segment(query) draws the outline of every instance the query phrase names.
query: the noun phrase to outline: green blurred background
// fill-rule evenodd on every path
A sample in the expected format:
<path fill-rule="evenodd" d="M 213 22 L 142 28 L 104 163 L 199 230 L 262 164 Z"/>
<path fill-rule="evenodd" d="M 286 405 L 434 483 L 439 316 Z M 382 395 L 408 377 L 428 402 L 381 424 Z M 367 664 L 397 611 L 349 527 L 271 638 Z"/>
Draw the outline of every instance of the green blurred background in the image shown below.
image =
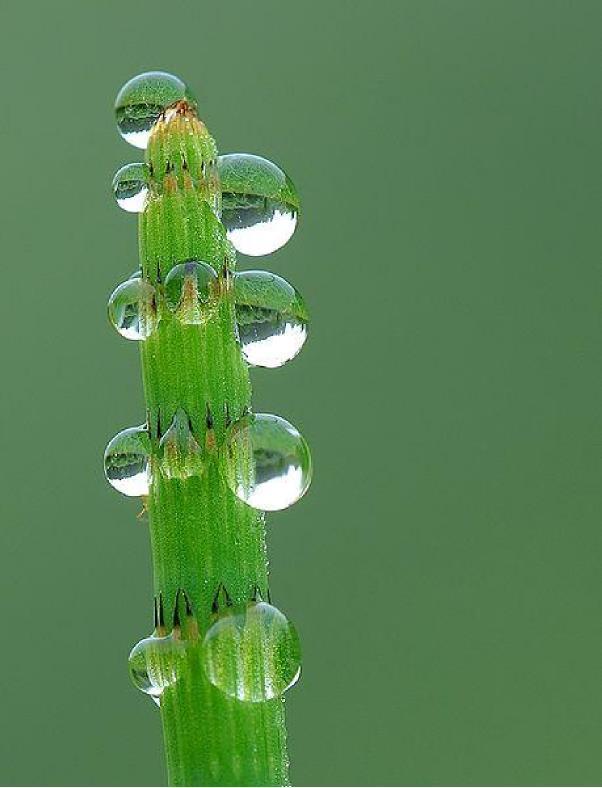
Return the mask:
<path fill-rule="evenodd" d="M 120 428 L 141 422 L 143 412 L 137 348 L 119 338 L 106 323 L 105 304 L 110 291 L 137 266 L 136 220 L 114 206 L 108 187 L 115 168 L 140 156 L 116 134 L 111 103 L 123 81 L 153 67 L 175 72 L 190 82 L 222 152 L 249 150 L 280 162 L 297 183 L 305 206 L 302 222 L 291 244 L 267 260 L 240 259 L 240 267 L 267 267 L 292 280 L 306 297 L 313 314 L 311 339 L 299 358 L 282 370 L 253 372 L 256 409 L 280 413 L 302 429 L 314 450 L 315 478 L 311 492 L 296 507 L 268 518 L 274 598 L 298 625 L 304 647 L 304 675 L 288 701 L 292 779 L 299 785 L 600 785 L 602 780 L 600 397 L 601 2 L 541 0 L 419 0 L 373 3 L 260 1 L 24 2 L 4 5 L 0 41 L 3 77 L 1 222 L 3 347 L 0 568 L 1 627 L 0 781 L 18 785 L 156 785 L 165 781 L 158 710 L 129 685 L 127 651 L 151 626 L 151 582 L 146 527 L 136 520 L 137 504 L 115 495 L 101 476 L 104 443 Z"/>

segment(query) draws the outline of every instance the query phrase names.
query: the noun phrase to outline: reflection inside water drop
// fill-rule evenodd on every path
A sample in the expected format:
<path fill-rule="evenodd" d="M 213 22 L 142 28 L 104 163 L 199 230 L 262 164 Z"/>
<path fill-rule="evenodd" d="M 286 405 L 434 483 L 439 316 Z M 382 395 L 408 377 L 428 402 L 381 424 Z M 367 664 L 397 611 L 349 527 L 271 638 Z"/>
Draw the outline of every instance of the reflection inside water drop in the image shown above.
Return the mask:
<path fill-rule="evenodd" d="M 201 658 L 206 675 L 210 682 L 227 696 L 246 702 L 263 702 L 280 696 L 298 681 L 301 668 L 299 639 L 295 628 L 277 608 L 264 602 L 253 602 L 243 608 L 228 609 L 207 631 L 202 645 Z"/>
<path fill-rule="evenodd" d="M 124 166 L 118 170 L 114 177 L 112 186 L 117 205 L 127 212 L 137 213 L 144 211 L 149 193 L 146 170 L 146 165 L 142 163 L 132 163 Z"/>
<path fill-rule="evenodd" d="M 217 275 L 214 269 L 207 263 L 196 261 L 187 261 L 172 268 L 166 278 L 165 283 L 165 297 L 168 308 L 175 313 L 177 318 L 184 324 L 201 324 L 206 321 L 210 313 L 211 302 L 217 280 Z"/>
<path fill-rule="evenodd" d="M 291 210 L 281 210 L 266 201 L 260 212 L 254 212 L 252 216 L 244 209 L 227 207 L 222 214 L 223 221 L 228 230 L 228 238 L 240 253 L 250 256 L 259 256 L 269 254 L 285 245 L 293 234 L 296 227 L 297 219 L 296 213 Z"/>
<path fill-rule="evenodd" d="M 278 166 L 266 159 L 255 155 L 234 153 L 218 157 L 218 168 L 222 191 L 222 222 L 226 228 L 228 237 L 238 251 L 249 256 L 257 256 L 271 253 L 283 246 L 291 237 L 296 227 L 299 207 L 298 195 L 292 182 Z"/>
<path fill-rule="evenodd" d="M 293 286 L 277 275 L 263 271 L 246 271 L 234 275 L 234 297 L 238 330 L 243 354 L 248 363 L 254 366 L 272 368 L 279 367 L 296 356 L 306 340 L 308 313 L 302 298 Z"/>
<path fill-rule="evenodd" d="M 238 498 L 254 508 L 264 511 L 282 510 L 296 502 L 306 491 L 311 481 L 312 469 L 309 447 L 298 431 L 288 422 L 280 417 L 269 414 L 249 414 L 238 421 L 229 428 L 222 457 L 222 471 L 231 490 Z"/>
<path fill-rule="evenodd" d="M 155 291 L 152 285 L 135 272 L 131 278 L 117 287 L 110 296 L 108 303 L 108 315 L 111 323 L 121 336 L 127 339 L 140 341 L 146 339 L 154 330 L 157 324 L 157 314 L 155 300 Z"/>
<path fill-rule="evenodd" d="M 185 646 L 181 640 L 177 640 L 171 635 L 160 637 L 153 635 L 140 641 L 131 651 L 128 660 L 128 667 L 133 684 L 140 690 L 150 696 L 156 704 L 160 705 L 161 696 L 167 687 L 172 686 L 177 681 Z"/>
<path fill-rule="evenodd" d="M 163 72 L 156 71 L 140 74 L 128 81 L 120 90 L 115 101 L 115 110 L 118 128 L 124 139 L 134 146 L 143 149 L 147 147 L 151 132 L 154 126 L 168 108 L 180 103 L 196 107 L 196 101 L 185 83 L 176 76 Z"/>
<path fill-rule="evenodd" d="M 105 450 L 104 459 L 105 477 L 112 487 L 123 494 L 130 497 L 146 496 L 149 492 L 151 478 L 150 469 L 150 443 L 146 424 L 138 427 L 128 428 L 120 432 L 110 441 Z"/>

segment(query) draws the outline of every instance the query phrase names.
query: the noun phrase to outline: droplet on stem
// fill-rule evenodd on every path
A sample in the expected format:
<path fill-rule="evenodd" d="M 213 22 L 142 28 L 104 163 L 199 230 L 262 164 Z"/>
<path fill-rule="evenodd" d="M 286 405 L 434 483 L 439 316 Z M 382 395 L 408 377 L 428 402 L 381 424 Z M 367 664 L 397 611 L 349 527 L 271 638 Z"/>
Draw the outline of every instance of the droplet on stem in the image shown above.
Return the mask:
<path fill-rule="evenodd" d="M 179 409 L 175 414 L 170 426 L 161 439 L 159 446 L 160 466 L 162 472 L 168 479 L 185 479 L 195 475 L 200 475 L 204 470 L 202 450 L 192 432 L 188 417 L 184 410 Z"/>
<path fill-rule="evenodd" d="M 212 302 L 215 298 L 215 286 L 217 282 L 217 275 L 214 269 L 206 263 L 197 261 L 190 261 L 177 265 L 171 269 L 165 280 L 165 295 L 167 306 L 183 324 L 203 324 L 211 313 Z"/>
<path fill-rule="evenodd" d="M 295 232 L 299 208 L 299 198 L 293 183 L 277 165 L 262 157 L 249 154 L 235 153 L 218 157 L 218 168 L 222 192 L 222 221 L 227 231 L 228 238 L 239 252 L 251 256 L 270 254 L 284 245 Z"/>
<path fill-rule="evenodd" d="M 129 672 L 134 686 L 151 697 L 157 705 L 160 705 L 161 696 L 166 688 L 176 683 L 185 649 L 185 644 L 180 640 L 174 638 L 170 635 L 159 637 L 153 635 L 138 642 L 130 653 L 128 661 Z"/>
<path fill-rule="evenodd" d="M 155 291 L 152 285 L 134 273 L 131 278 L 117 287 L 110 296 L 108 303 L 108 315 L 111 323 L 120 335 L 130 340 L 144 340 L 155 330 L 158 320 L 155 299 Z"/>
<path fill-rule="evenodd" d="M 105 477 L 112 487 L 126 496 L 137 497 L 148 495 L 151 481 L 150 462 L 150 441 L 146 425 L 124 429 L 113 437 L 105 449 L 104 458 Z"/>
<path fill-rule="evenodd" d="M 119 207 L 128 212 L 135 213 L 143 212 L 146 206 L 149 192 L 146 165 L 142 163 L 132 163 L 125 165 L 118 170 L 113 179 L 112 185 L 114 196 Z"/>
<path fill-rule="evenodd" d="M 300 675 L 301 663 L 299 638 L 295 628 L 279 610 L 270 604 L 261 601 L 249 603 L 246 607 L 227 609 L 208 630 L 202 643 L 201 658 L 205 672 L 210 682 L 229 697 L 248 702 L 263 702 L 280 696 L 297 681 Z"/>
<path fill-rule="evenodd" d="M 123 138 L 134 146 L 143 149 L 147 147 L 150 135 L 155 124 L 168 109 L 182 103 L 196 108 L 196 101 L 186 84 L 176 76 L 160 71 L 141 73 L 129 80 L 120 90 L 115 101 L 115 110 L 118 128 Z"/>
<path fill-rule="evenodd" d="M 312 469 L 311 457 L 307 443 L 294 426 L 279 416 L 268 414 L 249 414 L 233 424 L 227 431 L 225 444 L 222 451 L 221 462 L 222 472 L 230 489 L 241 500 L 257 510 L 274 511 L 285 509 L 301 498 L 308 488 L 311 481 Z"/>
<path fill-rule="evenodd" d="M 284 279 L 272 273 L 261 271 L 245 271 L 234 275 L 234 296 L 238 329 L 243 354 L 247 362 L 253 366 L 272 368 L 280 367 L 299 353 L 307 337 L 308 314 L 304 302 L 297 290 Z"/>

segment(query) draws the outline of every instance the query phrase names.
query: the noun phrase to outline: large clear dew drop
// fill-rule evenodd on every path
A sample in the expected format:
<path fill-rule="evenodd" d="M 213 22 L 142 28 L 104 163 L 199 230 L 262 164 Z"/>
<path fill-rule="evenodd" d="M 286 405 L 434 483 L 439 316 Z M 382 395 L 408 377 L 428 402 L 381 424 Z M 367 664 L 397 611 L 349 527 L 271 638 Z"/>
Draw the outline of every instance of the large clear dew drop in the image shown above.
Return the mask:
<path fill-rule="evenodd" d="M 282 278 L 272 273 L 261 271 L 245 271 L 234 275 L 234 296 L 239 337 L 243 354 L 247 362 L 252 366 L 271 368 L 279 367 L 296 356 L 302 348 L 307 337 L 308 325 L 308 313 L 302 298 L 295 288 Z"/>
<path fill-rule="evenodd" d="M 249 414 L 233 424 L 228 430 L 221 458 L 222 472 L 230 489 L 241 500 L 253 508 L 264 511 L 275 511 L 287 508 L 301 498 L 308 488 L 311 481 L 312 471 L 311 455 L 307 443 L 294 426 L 279 416 L 268 414 Z"/>
<path fill-rule="evenodd" d="M 259 256 L 272 253 L 287 243 L 295 231 L 299 208 L 298 194 L 291 180 L 277 165 L 262 157 L 249 154 L 235 153 L 218 157 L 218 168 L 222 192 L 222 221 L 227 231 L 228 238 L 240 253 L 251 256 Z"/>
<path fill-rule="evenodd" d="M 142 163 L 132 163 L 125 165 L 118 170 L 113 179 L 112 186 L 117 205 L 124 210 L 131 213 L 139 213 L 144 211 L 147 203 L 149 191 L 146 165 Z"/>
<path fill-rule="evenodd" d="M 264 602 L 253 602 L 243 608 L 233 608 L 226 611 L 208 630 L 202 643 L 201 656 L 204 669 L 209 681 L 227 696 L 242 701 L 258 703 L 279 697 L 299 679 L 301 668 L 301 657 L 299 639 L 295 628 L 277 608 Z"/>
<path fill-rule="evenodd" d="M 151 697 L 157 705 L 160 705 L 161 696 L 167 687 L 174 685 L 177 681 L 185 647 L 182 641 L 174 639 L 171 635 L 159 637 L 153 635 L 140 641 L 130 652 L 128 663 L 129 672 L 134 686 Z"/>
<path fill-rule="evenodd" d="M 172 267 L 165 280 L 165 298 L 168 307 L 183 324 L 203 324 L 211 313 L 211 308 L 215 299 L 217 275 L 214 269 L 206 263 L 197 261 L 189 261 Z"/>
<path fill-rule="evenodd" d="M 174 108 L 183 103 L 196 108 L 196 100 L 185 83 L 176 76 L 164 72 L 154 71 L 138 75 L 129 80 L 120 90 L 115 101 L 115 110 L 118 128 L 123 138 L 133 146 L 143 149 L 147 147 L 153 127 L 170 108 Z"/>
<path fill-rule="evenodd" d="M 120 335 L 129 340 L 143 340 L 149 337 L 156 327 L 158 320 L 155 296 L 155 291 L 152 285 L 139 276 L 134 276 L 118 286 L 111 295 L 108 302 L 108 315 L 111 323 Z"/>
<path fill-rule="evenodd" d="M 120 432 L 110 441 L 105 450 L 104 457 L 104 465 L 105 477 L 114 489 L 129 497 L 148 496 L 151 482 L 150 455 L 150 441 L 146 424 L 141 426 L 128 428 Z"/>

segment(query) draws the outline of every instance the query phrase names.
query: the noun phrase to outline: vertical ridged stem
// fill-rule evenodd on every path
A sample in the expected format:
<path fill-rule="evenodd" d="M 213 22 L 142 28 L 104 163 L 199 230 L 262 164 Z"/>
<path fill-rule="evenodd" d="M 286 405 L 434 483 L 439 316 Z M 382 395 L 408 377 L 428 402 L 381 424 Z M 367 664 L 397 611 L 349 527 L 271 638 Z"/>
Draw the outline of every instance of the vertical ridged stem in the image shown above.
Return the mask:
<path fill-rule="evenodd" d="M 153 334 L 142 343 L 141 359 L 152 452 L 152 481 L 148 503 L 156 596 L 161 595 L 166 611 L 173 610 L 178 589 L 185 589 L 197 619 L 201 638 L 212 621 L 212 605 L 217 589 L 223 583 L 235 605 L 249 601 L 256 585 L 265 591 L 267 583 L 264 516 L 241 502 L 229 491 L 219 471 L 219 451 L 224 439 L 228 419 L 237 420 L 250 408 L 250 385 L 247 368 L 237 344 L 233 301 L 226 268 L 233 268 L 233 257 L 222 226 L 212 210 L 220 196 L 215 171 L 216 149 L 204 126 L 189 112 L 170 116 L 154 129 L 146 156 L 151 172 L 150 199 L 140 221 L 140 252 L 144 278 L 156 288 L 160 322 Z M 228 698 L 208 682 L 199 659 L 191 659 L 178 683 L 163 692 L 161 708 L 169 778 L 172 785 L 280 785 L 288 783 L 283 701 L 248 703 Z M 188 259 L 208 262 L 219 274 L 218 306 L 204 325 L 182 325 L 164 304 L 163 283 L 171 267 Z M 159 470 L 158 443 L 179 408 L 187 413 L 194 436 L 204 452 L 204 473 L 185 479 L 168 479 Z"/>

